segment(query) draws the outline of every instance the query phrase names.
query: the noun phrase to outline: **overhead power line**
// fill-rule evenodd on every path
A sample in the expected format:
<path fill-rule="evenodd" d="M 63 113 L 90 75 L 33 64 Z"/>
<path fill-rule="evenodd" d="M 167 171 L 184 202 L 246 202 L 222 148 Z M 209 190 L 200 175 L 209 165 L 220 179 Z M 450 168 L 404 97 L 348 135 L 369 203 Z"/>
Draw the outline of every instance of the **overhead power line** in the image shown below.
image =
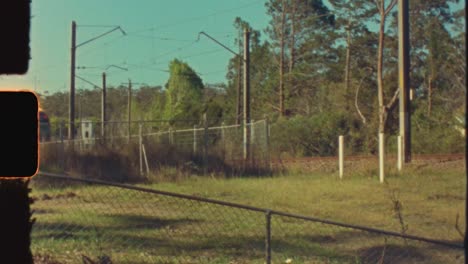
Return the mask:
<path fill-rule="evenodd" d="M 218 15 L 224 13 L 228 13 L 232 11 L 238 10 L 250 7 L 266 1 L 264 0 L 256 0 L 244 5 L 232 8 L 221 10 L 208 14 L 202 16 L 194 17 L 178 21 L 173 23 L 169 23 L 164 25 L 160 25 L 156 27 L 155 26 L 148 28 L 135 31 L 131 32 L 128 33 L 130 34 L 135 33 L 139 33 L 157 30 L 158 29 L 167 29 L 168 27 L 175 26 L 187 23 L 198 20 L 205 19 L 209 17 Z"/>
<path fill-rule="evenodd" d="M 127 36 L 132 37 L 136 37 L 145 39 L 156 40 L 169 41 L 186 42 L 190 42 L 194 40 L 190 39 L 179 39 L 164 37 L 156 36 L 152 36 L 136 34 L 130 34 Z"/>
<path fill-rule="evenodd" d="M 118 25 L 77 25 L 77 27 L 93 27 L 106 28 L 110 28 L 119 27 Z"/>

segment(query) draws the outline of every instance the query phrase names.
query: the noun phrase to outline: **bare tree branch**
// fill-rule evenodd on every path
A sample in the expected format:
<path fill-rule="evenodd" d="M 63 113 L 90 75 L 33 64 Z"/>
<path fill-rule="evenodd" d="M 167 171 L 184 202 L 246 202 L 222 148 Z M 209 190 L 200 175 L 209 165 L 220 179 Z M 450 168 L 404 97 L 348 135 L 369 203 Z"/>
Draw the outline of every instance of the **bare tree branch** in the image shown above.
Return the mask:
<path fill-rule="evenodd" d="M 457 213 L 456 217 L 455 228 L 460 236 L 463 238 L 465 237 L 464 232 L 462 232 L 460 227 L 459 226 L 459 213 Z"/>
<path fill-rule="evenodd" d="M 384 13 L 384 14 L 386 17 L 389 13 L 397 3 L 397 0 L 392 0 L 392 1 L 386 9 Z"/>
<path fill-rule="evenodd" d="M 267 105 L 274 109 L 274 110 L 279 111 L 280 111 L 280 108 L 276 106 L 269 102 L 267 102 Z"/>
<path fill-rule="evenodd" d="M 380 14 L 381 11 L 379 0 L 374 0 L 374 2 Z M 380 1 L 384 1 L 385 0 L 380 0 Z"/>
<path fill-rule="evenodd" d="M 362 84 L 366 77 L 362 77 L 359 85 L 356 90 L 355 103 L 355 107 L 357 111 L 357 112 L 362 120 L 363 124 L 366 124 L 366 119 L 360 110 L 358 104 L 358 99 L 359 91 L 362 85 Z"/>
<path fill-rule="evenodd" d="M 398 94 L 399 96 L 400 89 L 397 89 L 394 94 L 392 98 L 388 104 L 386 106 L 386 110 L 387 108 L 389 112 L 392 111 L 394 107 L 395 107 L 398 100 Z"/>

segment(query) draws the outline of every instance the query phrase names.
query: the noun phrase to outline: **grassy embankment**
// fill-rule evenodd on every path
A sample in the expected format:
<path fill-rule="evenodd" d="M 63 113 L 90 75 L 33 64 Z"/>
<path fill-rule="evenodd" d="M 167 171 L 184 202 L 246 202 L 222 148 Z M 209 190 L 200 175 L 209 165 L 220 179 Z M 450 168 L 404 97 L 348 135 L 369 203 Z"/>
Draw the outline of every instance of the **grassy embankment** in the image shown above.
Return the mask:
<path fill-rule="evenodd" d="M 74 257 L 106 255 L 123 262 L 132 263 L 136 261 L 170 263 L 179 261 L 183 263 L 227 263 L 232 260 L 242 263 L 262 262 L 265 218 L 262 214 L 191 202 L 183 200 L 126 191 L 105 187 L 72 186 L 57 188 L 33 185 L 33 196 L 37 198 L 35 205 L 38 221 L 33 237 L 33 252 L 55 256 L 63 261 Z M 443 163 L 411 165 L 401 173 L 390 170 L 385 184 L 379 184 L 375 168 L 349 173 L 343 180 L 339 180 L 335 173 L 290 173 L 268 177 L 250 177 L 223 179 L 214 177 L 190 176 L 176 182 L 166 181 L 141 185 L 146 187 L 268 208 L 342 222 L 454 242 L 461 243 L 464 230 L 465 166 L 461 160 Z M 298 263 L 363 263 L 368 255 L 379 257 L 386 247 L 383 236 L 370 236 L 362 232 L 277 217 L 273 217 L 273 255 L 275 262 L 291 258 Z M 414 247 L 412 251 L 405 253 L 410 261 L 453 261 L 453 252 Z M 388 246 L 386 259 L 391 258 L 391 250 Z M 394 258 L 401 251 L 396 250 Z"/>

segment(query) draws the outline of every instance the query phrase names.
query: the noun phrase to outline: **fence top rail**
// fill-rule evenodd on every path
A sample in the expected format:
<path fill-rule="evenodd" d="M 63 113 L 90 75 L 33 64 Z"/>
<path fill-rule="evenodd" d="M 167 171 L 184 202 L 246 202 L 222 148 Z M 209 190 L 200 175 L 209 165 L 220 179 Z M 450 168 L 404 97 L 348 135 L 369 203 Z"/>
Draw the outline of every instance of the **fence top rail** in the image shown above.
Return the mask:
<path fill-rule="evenodd" d="M 230 202 L 206 198 L 183 194 L 164 191 L 136 186 L 91 179 L 84 179 L 67 175 L 40 171 L 38 175 L 59 179 L 93 184 L 116 187 L 119 188 L 144 192 L 173 197 L 190 200 L 214 204 L 263 213 L 270 215 L 275 215 L 293 218 L 330 225 L 353 229 L 377 234 L 384 235 L 406 239 L 423 242 L 439 245 L 456 249 L 463 249 L 465 248 L 463 244 L 438 240 L 405 234 L 357 225 L 348 224 L 327 220 L 301 215 L 274 210 Z"/>
<path fill-rule="evenodd" d="M 134 124 L 145 123 L 166 123 L 173 122 L 171 123 L 184 122 L 196 122 L 200 123 L 202 122 L 198 119 L 179 119 L 175 120 L 161 119 L 157 119 L 153 120 L 131 120 L 130 122 L 127 120 L 118 120 L 106 121 L 103 123 L 126 123 L 126 124 L 130 123 Z M 72 122 L 74 124 L 80 124 L 89 123 L 98 124 L 102 123 L 102 121 L 96 120 L 84 120 L 80 121 Z M 67 121 L 62 120 L 58 120 L 50 123 L 59 124 L 69 124 L 69 122 Z M 258 122 L 262 122 L 262 120 L 259 120 L 254 123 Z M 209 118 L 206 120 L 216 120 L 214 119 L 209 119 Z"/>
<path fill-rule="evenodd" d="M 210 127 L 207 129 L 211 130 L 218 129 L 223 129 L 232 128 L 241 127 L 241 125 L 225 125 L 225 126 Z"/>

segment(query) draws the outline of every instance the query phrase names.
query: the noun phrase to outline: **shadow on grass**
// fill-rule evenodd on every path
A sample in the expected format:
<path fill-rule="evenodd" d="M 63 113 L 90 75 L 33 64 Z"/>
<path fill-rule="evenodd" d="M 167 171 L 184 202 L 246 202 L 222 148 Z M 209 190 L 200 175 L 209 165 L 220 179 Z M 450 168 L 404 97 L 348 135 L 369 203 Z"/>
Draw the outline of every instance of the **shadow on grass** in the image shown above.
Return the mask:
<path fill-rule="evenodd" d="M 339 261 L 339 263 L 372 263 L 441 263 L 458 258 L 463 254 L 463 250 L 440 245 L 394 237 L 390 237 L 374 233 L 370 233 L 354 230 L 348 230 L 328 234 L 296 235 L 290 235 L 282 236 L 276 235 L 277 239 L 272 242 L 273 247 L 273 251 L 279 254 L 290 256 L 297 256 L 301 258 L 308 258 L 313 257 L 330 260 Z M 458 243 L 455 240 L 451 243 Z"/>
<path fill-rule="evenodd" d="M 125 252 L 144 253 L 156 257 L 181 258 L 188 257 L 192 258 L 221 256 L 227 259 L 239 259 L 246 260 L 263 258 L 265 253 L 265 238 L 262 234 L 263 230 L 247 233 L 243 230 L 218 230 L 208 222 L 186 218 L 166 219 L 150 216 L 126 214 L 105 214 L 91 220 L 84 217 L 81 224 L 68 223 L 63 219 L 53 223 L 48 223 L 39 221 L 33 225 L 33 244 L 36 242 L 42 245 L 57 243 L 61 246 L 66 244 L 80 251 L 87 252 L 91 255 L 105 253 L 109 255 Z M 464 252 L 444 247 L 421 242 L 407 241 L 397 238 L 387 238 L 382 235 L 353 230 L 330 230 L 329 234 L 319 229 L 308 234 L 288 233 L 286 229 L 274 229 L 272 233 L 272 256 L 275 261 L 292 257 L 295 260 L 316 260 L 337 263 L 442 263 L 444 259 L 451 259 Z M 311 232 L 305 228 L 303 232 Z"/>
<path fill-rule="evenodd" d="M 427 256 L 418 248 L 412 246 L 408 246 L 396 245 L 388 244 L 390 245 L 379 245 L 364 249 L 359 251 L 359 255 L 362 263 L 413 263 L 426 263 L 431 257 Z"/>
<path fill-rule="evenodd" d="M 50 237 L 54 237 L 54 233 L 60 234 L 64 232 L 72 233 L 100 233 L 103 235 L 108 235 L 105 233 L 113 234 L 117 231 L 132 230 L 137 232 L 139 228 L 143 231 L 148 230 L 161 229 L 167 227 L 177 228 L 177 226 L 182 225 L 190 224 L 198 222 L 198 220 L 186 219 L 162 219 L 157 217 L 134 215 L 122 215 L 117 214 L 113 215 L 103 215 L 98 218 L 93 217 L 94 221 L 88 221 L 85 215 L 83 216 L 83 220 L 81 224 L 67 222 L 62 219 L 52 223 L 48 222 L 41 222 L 40 218 L 33 224 L 33 232 L 44 233 L 48 233 Z"/>
<path fill-rule="evenodd" d="M 94 250 L 104 251 L 109 255 L 119 252 L 131 251 L 142 252 L 155 256 L 180 257 L 222 256 L 231 259 L 242 259 L 247 260 L 261 258 L 265 255 L 265 237 L 257 234 L 238 234 L 234 229 L 231 233 L 219 233 L 210 226 L 200 226 L 197 220 L 183 219 L 162 219 L 154 217 L 131 215 L 111 215 L 105 217 L 99 225 L 87 224 L 73 224 L 64 222 L 46 223 L 38 222 L 34 225 L 33 234 L 33 241 L 39 241 L 43 244 L 57 243 L 61 245 L 70 244 L 79 251 Z M 353 259 L 354 255 L 339 253 L 315 243 L 298 245 L 294 240 L 298 238 L 279 238 L 272 241 L 274 254 L 292 256 L 305 259 L 318 257 L 338 261 Z M 96 252 L 89 252 L 91 256 L 97 254 Z"/>

